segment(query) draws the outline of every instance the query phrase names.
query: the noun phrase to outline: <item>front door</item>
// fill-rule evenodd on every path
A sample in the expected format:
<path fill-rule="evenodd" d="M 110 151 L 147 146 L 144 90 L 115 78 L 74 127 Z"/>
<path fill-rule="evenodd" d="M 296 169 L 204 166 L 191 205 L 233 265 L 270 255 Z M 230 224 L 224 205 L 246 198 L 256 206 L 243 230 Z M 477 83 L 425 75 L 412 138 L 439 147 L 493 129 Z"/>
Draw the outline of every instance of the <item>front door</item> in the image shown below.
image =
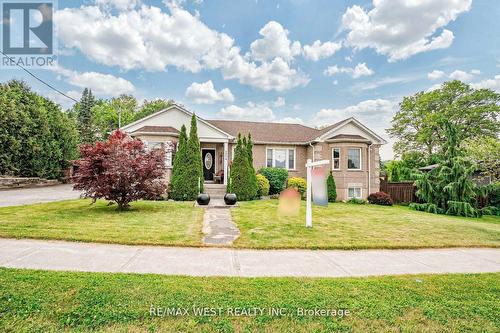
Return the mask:
<path fill-rule="evenodd" d="M 203 164 L 204 180 L 208 181 L 212 181 L 215 171 L 215 149 L 202 149 L 202 160 Z"/>

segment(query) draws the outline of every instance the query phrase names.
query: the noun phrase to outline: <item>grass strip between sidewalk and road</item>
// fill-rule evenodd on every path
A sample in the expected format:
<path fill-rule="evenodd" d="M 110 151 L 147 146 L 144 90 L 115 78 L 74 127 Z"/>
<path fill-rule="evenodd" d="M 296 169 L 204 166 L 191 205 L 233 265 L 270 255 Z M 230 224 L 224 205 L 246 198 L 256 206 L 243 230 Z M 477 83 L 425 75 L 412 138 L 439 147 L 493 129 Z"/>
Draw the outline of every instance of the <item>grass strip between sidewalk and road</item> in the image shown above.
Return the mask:
<path fill-rule="evenodd" d="M 0 268 L 0 331 L 58 332 L 62 331 L 139 332 L 328 332 L 334 331 L 349 332 L 374 331 L 389 332 L 457 332 L 474 331 L 493 332 L 500 330 L 500 310 L 497 305 L 500 289 L 500 274 L 388 276 L 382 277 L 326 279 L 294 278 L 252 278 L 182 277 L 151 275 L 38 271 Z M 214 316 L 196 316 L 194 308 L 223 309 Z M 329 315 L 314 314 L 315 309 L 331 310 Z M 343 309 L 344 317 L 332 316 L 333 310 Z M 270 309 L 280 309 L 281 315 L 269 315 Z M 167 309 L 187 309 L 167 313 Z M 256 311 L 252 314 L 253 308 L 263 309 L 263 313 Z"/>

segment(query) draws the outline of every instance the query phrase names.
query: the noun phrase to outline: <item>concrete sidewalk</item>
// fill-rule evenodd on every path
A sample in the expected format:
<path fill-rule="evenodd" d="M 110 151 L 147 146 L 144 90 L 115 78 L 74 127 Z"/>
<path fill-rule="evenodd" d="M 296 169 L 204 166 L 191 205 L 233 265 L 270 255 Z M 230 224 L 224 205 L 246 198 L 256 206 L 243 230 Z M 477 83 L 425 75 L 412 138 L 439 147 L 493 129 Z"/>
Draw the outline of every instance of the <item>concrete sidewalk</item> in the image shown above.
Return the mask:
<path fill-rule="evenodd" d="M 71 271 L 149 273 L 175 275 L 208 276 L 276 277 L 281 276 L 310 277 L 339 277 L 408 274 L 431 273 L 467 273 L 500 272 L 500 249 L 481 248 L 475 249 L 456 248 L 452 249 L 395 250 L 330 251 L 320 250 L 253 250 L 218 248 L 185 248 L 142 246 L 133 246 L 34 240 L 0 239 L 0 267 Z"/>

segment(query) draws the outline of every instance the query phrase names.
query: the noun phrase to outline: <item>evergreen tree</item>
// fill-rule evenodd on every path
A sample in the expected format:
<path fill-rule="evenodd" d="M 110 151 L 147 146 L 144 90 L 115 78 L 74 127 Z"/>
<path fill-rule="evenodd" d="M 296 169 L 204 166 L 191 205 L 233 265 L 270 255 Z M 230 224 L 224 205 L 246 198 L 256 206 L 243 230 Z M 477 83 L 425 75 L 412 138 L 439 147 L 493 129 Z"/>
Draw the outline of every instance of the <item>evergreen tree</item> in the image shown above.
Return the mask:
<path fill-rule="evenodd" d="M 250 175 L 251 180 L 251 184 L 255 184 L 255 188 L 258 192 L 259 185 L 258 184 L 256 173 L 253 164 L 253 144 L 250 132 L 248 135 L 248 139 L 246 141 L 246 145 L 245 147 L 248 155 L 248 159 L 249 167 L 251 171 L 249 177 Z"/>
<path fill-rule="evenodd" d="M 189 185 L 185 184 L 186 178 L 186 167 L 185 169 L 187 158 L 187 143 L 188 139 L 186 131 L 186 127 L 182 125 L 177 146 L 177 151 L 174 158 L 172 174 L 170 182 L 171 183 L 172 191 L 170 195 L 172 199 L 177 200 L 187 200 L 187 195 L 184 189 Z"/>
<path fill-rule="evenodd" d="M 449 122 L 445 122 L 446 135 L 447 139 L 444 145 L 444 153 L 438 167 L 428 173 L 422 174 L 415 183 L 418 189 L 416 195 L 426 203 L 422 205 L 413 204 L 412 207 L 418 209 L 436 213 L 445 213 L 451 215 L 474 216 L 478 216 L 480 212 L 473 207 L 476 199 L 476 187 L 471 178 L 475 169 L 474 165 L 465 159 L 457 129 L 454 125 Z"/>
<path fill-rule="evenodd" d="M 173 172 L 171 182 L 172 189 L 171 196 L 174 200 L 195 200 L 199 192 L 203 190 L 203 173 L 201 156 L 200 145 L 197 133 L 197 123 L 196 116 L 193 114 L 191 121 L 191 123 L 189 138 L 186 133 L 186 126 L 182 126 L 176 155 L 174 159 Z"/>
<path fill-rule="evenodd" d="M 333 176 L 331 170 L 330 173 L 327 179 L 327 187 L 328 201 L 331 202 L 335 202 L 337 197 L 336 186 L 336 184 Z"/>
<path fill-rule="evenodd" d="M 78 130 L 80 135 L 80 139 L 82 143 L 93 143 L 95 140 L 93 131 L 92 120 L 92 108 L 95 104 L 95 100 L 93 95 L 90 89 L 85 88 L 82 95 L 79 105 L 77 116 L 77 120 Z"/>
<path fill-rule="evenodd" d="M 257 184 L 254 170 L 251 165 L 250 167 L 247 141 L 246 139 L 242 139 L 241 134 L 239 134 L 234 154 L 230 177 L 231 191 L 237 195 L 238 200 L 243 201 L 254 199 L 257 195 Z"/>
<path fill-rule="evenodd" d="M 191 120 L 190 130 L 188 143 L 189 155 L 189 160 L 190 172 L 192 176 L 196 179 L 195 189 L 201 193 L 203 190 L 203 162 L 202 160 L 200 143 L 197 132 L 197 119 L 195 114 L 193 113 Z"/>
<path fill-rule="evenodd" d="M 33 92 L 24 82 L 13 80 L 0 85 L 0 174 L 9 174 L 18 176 L 29 177 L 57 178 L 62 176 L 64 171 L 69 165 L 68 161 L 77 157 L 77 134 L 72 119 L 60 109 L 58 105 L 47 99 Z"/>

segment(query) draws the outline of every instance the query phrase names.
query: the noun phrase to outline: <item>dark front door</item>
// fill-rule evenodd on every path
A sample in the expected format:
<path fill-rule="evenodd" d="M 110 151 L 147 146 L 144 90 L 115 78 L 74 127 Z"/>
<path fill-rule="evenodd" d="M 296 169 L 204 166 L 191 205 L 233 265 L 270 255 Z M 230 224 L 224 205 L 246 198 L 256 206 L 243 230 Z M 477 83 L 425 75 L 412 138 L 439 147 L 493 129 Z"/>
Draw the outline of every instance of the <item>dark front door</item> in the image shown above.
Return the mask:
<path fill-rule="evenodd" d="M 204 180 L 213 180 L 213 176 L 215 172 L 215 150 L 213 149 L 203 149 L 202 152 L 202 157 L 204 176 Z"/>

